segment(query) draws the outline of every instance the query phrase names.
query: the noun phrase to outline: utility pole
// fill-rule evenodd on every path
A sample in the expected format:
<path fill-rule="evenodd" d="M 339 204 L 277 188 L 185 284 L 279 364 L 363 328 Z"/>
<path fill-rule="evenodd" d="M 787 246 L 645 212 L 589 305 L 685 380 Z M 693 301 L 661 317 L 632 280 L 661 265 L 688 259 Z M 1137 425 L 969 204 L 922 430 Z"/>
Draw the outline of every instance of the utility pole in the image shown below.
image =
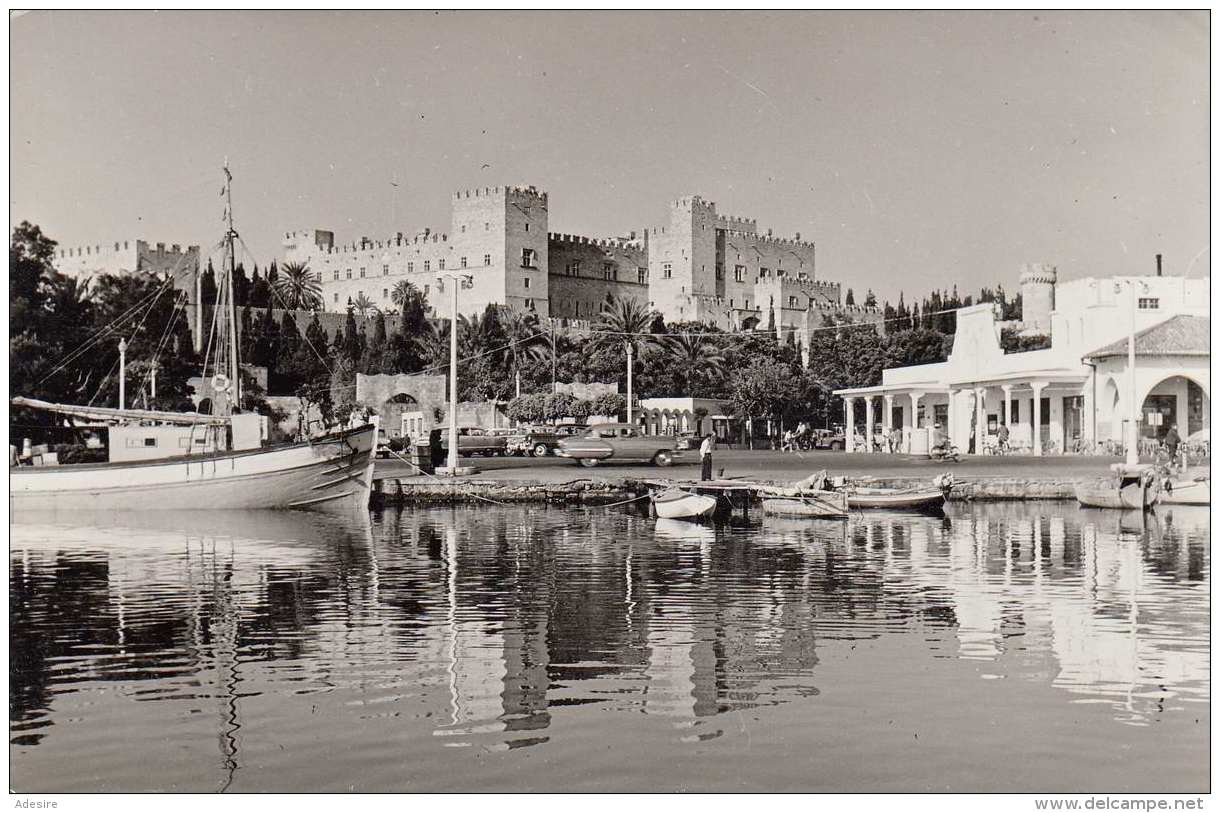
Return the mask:
<path fill-rule="evenodd" d="M 448 467 L 450 476 L 457 476 L 459 458 L 457 420 L 458 390 L 457 369 L 458 305 L 458 292 L 460 287 L 473 278 L 454 275 L 441 275 L 436 279 L 447 281 L 451 286 L 451 316 L 449 392 L 449 442 Z"/>
<path fill-rule="evenodd" d="M 1128 341 L 1128 368 L 1130 380 L 1130 428 L 1126 454 L 1126 463 L 1133 466 L 1138 464 L 1139 460 L 1138 446 L 1140 405 L 1136 403 L 1137 394 L 1135 348 L 1136 318 L 1136 291 L 1135 280 L 1129 282 L 1131 300 L 1130 307 L 1130 327 Z"/>
<path fill-rule="evenodd" d="M 126 366 L 126 356 L 127 344 L 124 338 L 120 338 L 119 345 L 120 360 L 119 361 L 119 409 L 126 409 L 125 392 Z"/>
<path fill-rule="evenodd" d="M 557 393 L 557 380 L 556 371 L 557 365 L 556 348 L 555 322 L 553 317 L 550 318 L 551 336 L 552 362 L 552 393 Z"/>
<path fill-rule="evenodd" d="M 626 411 L 628 424 L 633 424 L 633 367 L 634 347 L 630 340 L 625 341 L 627 361 L 627 409 Z"/>

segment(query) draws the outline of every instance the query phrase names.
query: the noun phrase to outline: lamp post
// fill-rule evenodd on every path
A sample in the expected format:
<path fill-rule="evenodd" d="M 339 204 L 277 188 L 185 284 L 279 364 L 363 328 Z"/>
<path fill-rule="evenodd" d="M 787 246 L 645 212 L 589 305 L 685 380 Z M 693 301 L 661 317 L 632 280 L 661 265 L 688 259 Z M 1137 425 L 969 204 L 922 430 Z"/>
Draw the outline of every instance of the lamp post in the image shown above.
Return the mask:
<path fill-rule="evenodd" d="M 119 365 L 119 409 L 125 409 L 125 380 L 126 356 L 127 344 L 124 338 L 120 338 L 119 347 L 120 358 Z"/>
<path fill-rule="evenodd" d="M 457 419 L 458 390 L 457 379 L 458 294 L 460 287 L 470 287 L 473 278 L 468 275 L 438 275 L 438 283 L 447 280 L 451 283 L 451 311 L 449 413 L 449 442 L 448 469 L 450 476 L 457 476 L 459 455 L 458 444 Z"/>
<path fill-rule="evenodd" d="M 625 341 L 627 361 L 627 403 L 626 412 L 628 424 L 633 424 L 633 366 L 634 348 L 631 342 Z"/>
<path fill-rule="evenodd" d="M 1131 298 L 1130 309 L 1130 321 L 1128 341 L 1128 369 L 1130 380 L 1130 399 L 1129 420 L 1130 426 L 1126 448 L 1125 463 L 1132 466 L 1137 465 L 1139 461 L 1138 445 L 1139 433 L 1139 421 L 1140 405 L 1136 403 L 1137 391 L 1135 360 L 1136 306 L 1136 285 L 1135 280 L 1128 280 Z"/>

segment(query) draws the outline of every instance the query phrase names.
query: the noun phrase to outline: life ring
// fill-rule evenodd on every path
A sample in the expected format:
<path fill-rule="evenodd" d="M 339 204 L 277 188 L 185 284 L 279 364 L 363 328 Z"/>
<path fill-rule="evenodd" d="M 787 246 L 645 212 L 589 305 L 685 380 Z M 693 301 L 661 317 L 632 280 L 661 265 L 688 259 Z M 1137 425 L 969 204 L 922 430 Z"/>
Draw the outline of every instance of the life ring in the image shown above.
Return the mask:
<path fill-rule="evenodd" d="M 230 386 L 230 380 L 225 374 L 215 374 L 211 380 L 211 384 L 214 390 L 222 393 L 228 391 Z"/>

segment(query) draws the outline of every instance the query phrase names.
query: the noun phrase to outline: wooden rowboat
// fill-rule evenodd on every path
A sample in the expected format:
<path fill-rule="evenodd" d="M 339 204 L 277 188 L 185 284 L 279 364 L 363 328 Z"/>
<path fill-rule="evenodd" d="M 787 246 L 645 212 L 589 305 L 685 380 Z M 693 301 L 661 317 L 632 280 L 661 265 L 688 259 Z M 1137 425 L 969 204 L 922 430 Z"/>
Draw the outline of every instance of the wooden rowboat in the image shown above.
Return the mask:
<path fill-rule="evenodd" d="M 1160 494 L 1159 503 L 1164 504 L 1187 505 L 1210 505 L 1210 479 L 1205 479 L 1194 480 L 1170 481 Z"/>
<path fill-rule="evenodd" d="M 853 487 L 848 490 L 848 506 L 852 509 L 878 509 L 920 511 L 929 511 L 942 510 L 948 495 L 948 489 L 933 488 L 908 489 Z"/>
<path fill-rule="evenodd" d="M 762 509 L 764 514 L 816 518 L 842 518 L 848 516 L 848 497 L 846 492 L 826 491 L 811 491 L 797 495 L 763 494 Z"/>
<path fill-rule="evenodd" d="M 651 493 L 652 504 L 658 517 L 668 519 L 696 519 L 709 516 L 714 512 L 718 501 L 713 497 L 692 493 L 676 488 L 670 488 L 660 492 Z"/>
<path fill-rule="evenodd" d="M 1146 465 L 1129 466 L 1121 463 L 1110 466 L 1116 475 L 1108 481 L 1076 484 L 1075 491 L 1078 502 L 1084 507 L 1118 509 L 1148 510 L 1154 506 L 1160 496 L 1160 479 L 1152 466 Z"/>

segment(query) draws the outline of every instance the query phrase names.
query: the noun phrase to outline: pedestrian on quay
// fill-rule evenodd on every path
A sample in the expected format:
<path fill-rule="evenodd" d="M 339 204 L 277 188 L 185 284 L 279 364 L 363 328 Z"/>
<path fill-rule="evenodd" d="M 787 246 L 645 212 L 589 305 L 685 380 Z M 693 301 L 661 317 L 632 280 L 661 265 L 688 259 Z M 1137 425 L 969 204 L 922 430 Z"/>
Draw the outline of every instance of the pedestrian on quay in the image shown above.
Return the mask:
<path fill-rule="evenodd" d="M 712 470 L 712 452 L 714 445 L 714 436 L 711 434 L 707 434 L 701 443 L 699 452 L 702 466 L 701 475 L 701 481 L 706 481 L 711 480 Z"/>
<path fill-rule="evenodd" d="M 997 434 L 998 441 L 997 448 L 1000 454 L 1006 454 L 1009 450 L 1009 440 L 1010 432 L 1007 424 L 1000 424 Z"/>
<path fill-rule="evenodd" d="M 1163 443 L 1169 455 L 1171 465 L 1176 465 L 1178 449 L 1181 441 L 1177 425 L 1173 424 L 1164 438 Z"/>

